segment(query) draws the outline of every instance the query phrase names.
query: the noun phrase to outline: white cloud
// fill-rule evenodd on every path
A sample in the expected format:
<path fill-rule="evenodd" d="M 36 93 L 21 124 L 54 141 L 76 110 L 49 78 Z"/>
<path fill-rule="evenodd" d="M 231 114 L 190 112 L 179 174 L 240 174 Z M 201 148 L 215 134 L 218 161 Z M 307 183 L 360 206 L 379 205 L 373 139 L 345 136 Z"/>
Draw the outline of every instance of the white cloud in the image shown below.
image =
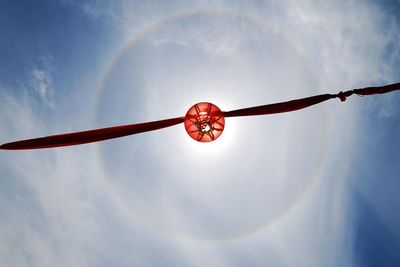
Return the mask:
<path fill-rule="evenodd" d="M 124 266 L 206 266 L 336 266 L 346 234 L 346 177 L 357 146 L 355 135 L 357 130 L 358 107 L 366 102 L 354 96 L 346 102 L 332 101 L 306 111 L 259 118 L 227 119 L 226 137 L 231 125 L 235 125 L 233 138 L 219 150 L 195 147 L 181 127 L 141 135 L 101 145 L 106 160 L 99 161 L 94 145 L 53 150 L 21 152 L 1 151 L 0 224 L 0 263 L 6 266 L 107 266 L 111 265 Z M 109 95 L 103 96 L 103 123 L 111 124 L 117 120 L 131 119 L 141 120 L 178 115 L 200 98 L 210 98 L 225 109 L 261 104 L 328 91 L 333 93 L 346 88 L 392 79 L 391 65 L 383 60 L 387 43 L 396 38 L 397 30 L 382 32 L 383 14 L 360 1 L 301 2 L 285 1 L 256 6 L 249 4 L 217 4 L 228 9 L 245 10 L 264 20 L 294 44 L 300 52 L 295 52 L 282 37 L 260 29 L 249 20 L 224 14 L 212 22 L 212 11 L 203 22 L 187 19 L 182 27 L 178 19 L 148 37 L 154 46 L 135 54 L 133 49 L 115 71 L 126 71 L 126 79 L 111 75 Z M 22 137 L 33 137 L 52 128 L 25 100 L 1 93 L 0 120 L 3 142 Z M 50 103 L 55 90 L 51 74 L 46 68 L 35 68 L 32 72 L 34 88 L 44 101 Z M 133 26 L 163 17 L 154 1 L 155 14 L 139 14 L 148 7 L 140 4 L 122 12 Z M 103 14 L 98 2 L 83 4 L 85 11 L 95 15 Z M 273 217 L 298 200 L 298 204 L 276 221 Z M 235 235 L 249 230 L 255 231 L 241 237 L 223 240 L 217 237 Z M 315 172 L 318 176 L 305 194 L 301 194 Z M 113 115 L 125 113 L 134 116 L 121 118 Z M 168 14 L 189 8 L 168 9 Z M 271 225 L 254 229 L 266 220 Z M 344 262 L 351 266 L 351 251 Z M 212 240 L 194 240 L 192 235 Z M 83 103 L 71 103 L 72 110 Z M 228 17 L 232 24 L 221 24 Z M 185 237 L 176 235 L 183 228 Z M 104 173 L 105 167 L 112 177 Z"/>
<path fill-rule="evenodd" d="M 34 68 L 32 72 L 33 80 L 32 79 L 33 88 L 34 88 L 36 92 L 41 98 L 48 106 L 53 107 L 54 103 L 53 104 L 54 89 L 52 77 L 49 71 L 43 69 L 35 68 Z"/>
<path fill-rule="evenodd" d="M 152 250 L 151 237 L 135 228 L 135 223 L 127 222 L 120 205 L 110 193 L 108 186 L 95 159 L 94 147 L 75 147 L 70 149 L 27 151 L 0 151 L 0 174 L 1 178 L 0 201 L 0 211 L 2 215 L 0 221 L 0 266 L 107 266 L 108 261 L 124 267 L 135 262 L 140 262 L 140 257 Z M 16 98 L 0 90 L 1 110 L 0 123 L 2 130 L 1 143 L 17 139 L 37 136 L 47 132 L 50 127 L 47 123 L 41 123 L 42 120 L 25 97 Z M 114 259 L 117 254 L 121 260 Z"/>

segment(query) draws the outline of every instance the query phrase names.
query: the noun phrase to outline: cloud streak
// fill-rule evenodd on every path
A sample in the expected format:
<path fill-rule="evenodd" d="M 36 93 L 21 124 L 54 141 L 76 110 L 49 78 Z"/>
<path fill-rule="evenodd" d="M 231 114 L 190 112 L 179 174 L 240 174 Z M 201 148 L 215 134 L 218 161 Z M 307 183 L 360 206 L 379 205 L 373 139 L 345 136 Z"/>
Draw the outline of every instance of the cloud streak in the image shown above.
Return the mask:
<path fill-rule="evenodd" d="M 344 103 L 332 101 L 301 112 L 267 117 L 228 119 L 224 134 L 213 144 L 195 144 L 186 134 L 182 126 L 100 144 L 51 150 L 1 153 L 0 220 L 0 240 L 0 265 L 11 266 L 133 266 L 338 266 L 351 266 L 355 263 L 351 237 L 355 233 L 348 227 L 352 222 L 347 213 L 349 201 L 348 177 L 354 161 L 359 155 L 360 111 L 373 105 L 372 100 L 353 98 Z M 394 78 L 393 66 L 399 54 L 388 48 L 398 39 L 398 29 L 395 23 L 377 8 L 360 1 L 329 1 L 324 3 L 287 1 L 262 4 L 220 1 L 212 5 L 211 11 L 176 17 L 144 34 L 140 40 L 128 47 L 103 80 L 96 113 L 98 126 L 138 122 L 183 114 L 196 101 L 210 100 L 225 110 L 301 97 L 327 91 L 332 93 L 349 88 L 391 82 Z M 0 122 L 3 142 L 18 138 L 46 134 L 55 128 L 40 111 L 36 110 L 29 98 L 5 93 L 11 90 L 1 90 Z M 112 8 L 114 23 L 121 23 L 126 41 L 150 23 L 192 8 L 178 0 L 165 8 L 160 3 L 134 4 L 122 1 L 115 4 L 126 8 Z M 31 71 L 33 88 L 45 103 L 69 107 L 77 116 L 66 128 L 73 129 L 94 123 L 90 120 L 80 121 L 79 116 L 88 117 L 85 97 L 74 103 L 56 102 L 52 96 L 58 92 L 49 69 L 37 67 Z M 109 12 L 110 7 L 85 3 L 78 6 L 96 19 Z M 208 2 L 196 2 L 196 8 L 210 7 Z M 62 115 L 52 114 L 57 117 L 53 121 L 63 121 Z M 216 6 L 226 11 L 215 11 Z"/>
<path fill-rule="evenodd" d="M 49 72 L 41 69 L 36 68 L 32 70 L 33 80 L 33 86 L 35 90 L 40 96 L 41 98 L 47 105 L 52 106 L 52 99 L 54 94 L 54 90 L 52 78 Z"/>

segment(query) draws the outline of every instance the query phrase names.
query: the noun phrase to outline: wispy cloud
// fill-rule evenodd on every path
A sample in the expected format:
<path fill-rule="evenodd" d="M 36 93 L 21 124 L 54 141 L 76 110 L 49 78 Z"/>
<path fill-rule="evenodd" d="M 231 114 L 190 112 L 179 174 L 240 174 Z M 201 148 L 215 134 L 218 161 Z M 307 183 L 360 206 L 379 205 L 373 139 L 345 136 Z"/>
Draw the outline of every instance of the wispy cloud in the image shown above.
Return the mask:
<path fill-rule="evenodd" d="M 33 79 L 32 82 L 33 88 L 34 88 L 36 92 L 41 98 L 48 106 L 53 107 L 53 103 L 54 89 L 53 84 L 52 77 L 49 71 L 43 70 L 45 69 L 34 68 L 32 72 Z"/>
<path fill-rule="evenodd" d="M 219 143 L 200 146 L 188 138 L 181 126 L 101 144 L 50 150 L 0 153 L 0 230 L 0 265 L 9 266 L 271 266 L 337 266 L 338 260 L 345 266 L 352 266 L 352 250 L 341 250 L 352 234 L 346 209 L 349 199 L 346 179 L 358 150 L 359 108 L 366 101 L 355 97 L 344 103 L 332 101 L 317 107 L 296 113 L 257 118 L 227 119 L 226 129 Z M 196 100 L 218 100 L 227 109 L 306 96 L 326 90 L 333 92 L 357 85 L 394 80 L 393 64 L 398 60 L 387 61 L 388 45 L 398 39 L 397 27 L 385 32 L 387 15 L 361 1 L 298 2 L 294 1 L 255 3 L 223 1 L 211 4 L 207 1 L 196 1 L 195 7 L 221 7 L 235 12 L 200 12 L 195 16 L 175 19 L 144 36 L 142 42 L 128 49 L 102 83 L 105 91 L 99 97 L 98 115 L 101 124 L 113 124 L 119 120 L 160 119 L 168 114 L 177 115 Z M 166 5 L 160 2 L 117 2 L 122 8 L 109 6 L 115 2 L 79 2 L 62 0 L 61 4 L 77 6 L 92 17 L 107 16 L 126 26 L 126 39 L 131 39 L 132 28 L 141 29 L 143 25 L 183 11 L 195 9 L 192 5 L 178 1 Z M 34 109 L 27 98 L 0 93 L 0 110 L 1 142 L 47 134 L 52 127 L 43 115 Z M 31 78 L 27 83 L 46 105 L 52 106 L 57 89 L 50 65 L 38 64 L 28 72 Z M 94 124 L 91 120 L 82 121 L 79 106 L 86 105 L 86 98 L 67 106 L 80 119 L 70 120 L 69 129 Z M 265 29 L 249 18 L 248 14 L 269 26 Z M 55 119 L 61 123 L 64 118 L 59 114 Z M 245 10 L 247 15 L 236 15 Z"/>

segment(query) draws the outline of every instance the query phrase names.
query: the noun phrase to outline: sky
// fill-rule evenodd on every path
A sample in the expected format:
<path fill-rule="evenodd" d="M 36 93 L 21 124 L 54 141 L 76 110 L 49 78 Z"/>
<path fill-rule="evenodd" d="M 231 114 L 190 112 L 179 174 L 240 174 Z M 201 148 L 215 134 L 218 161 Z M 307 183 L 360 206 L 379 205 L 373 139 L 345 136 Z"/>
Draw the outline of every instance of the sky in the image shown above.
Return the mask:
<path fill-rule="evenodd" d="M 276 115 L 225 119 L 225 131 L 217 141 L 198 144 L 187 135 L 182 125 L 148 133 L 88 145 L 31 151 L 0 151 L 0 266 L 400 266 L 400 248 L 400 155 L 400 93 L 366 97 L 351 96 L 345 103 L 334 99 L 301 111 Z M 54 134 L 182 116 L 195 102 L 210 101 L 225 111 L 343 90 L 394 83 L 400 80 L 400 2 L 393 0 L 305 1 L 205 1 L 95 1 L 53 0 L 33 1 L 5 0 L 0 3 L 0 143 Z"/>

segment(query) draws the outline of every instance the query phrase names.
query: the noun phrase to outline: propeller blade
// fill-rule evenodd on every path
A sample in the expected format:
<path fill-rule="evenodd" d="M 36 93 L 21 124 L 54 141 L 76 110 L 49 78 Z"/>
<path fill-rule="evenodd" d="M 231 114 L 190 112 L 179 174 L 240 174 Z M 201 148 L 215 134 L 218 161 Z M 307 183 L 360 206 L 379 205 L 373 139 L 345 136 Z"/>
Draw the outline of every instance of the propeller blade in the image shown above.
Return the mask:
<path fill-rule="evenodd" d="M 400 90 L 400 83 L 393 84 L 377 87 L 370 87 L 358 89 L 354 89 L 343 92 L 342 91 L 337 94 L 323 94 L 309 97 L 305 98 L 297 99 L 285 102 L 270 104 L 259 106 L 223 112 L 225 117 L 251 116 L 258 115 L 265 115 L 272 114 L 295 111 L 306 108 L 313 105 L 335 98 L 339 98 L 342 102 L 346 100 L 346 98 L 354 94 L 361 96 L 380 94 L 391 92 L 396 90 Z"/>
<path fill-rule="evenodd" d="M 182 123 L 184 120 L 184 116 L 175 118 L 150 122 L 135 124 L 110 127 L 86 131 L 55 135 L 50 136 L 7 143 L 0 146 L 0 149 L 7 150 L 13 150 L 36 149 L 59 147 L 76 145 L 100 141 L 116 138 L 159 129 L 168 127 Z"/>

